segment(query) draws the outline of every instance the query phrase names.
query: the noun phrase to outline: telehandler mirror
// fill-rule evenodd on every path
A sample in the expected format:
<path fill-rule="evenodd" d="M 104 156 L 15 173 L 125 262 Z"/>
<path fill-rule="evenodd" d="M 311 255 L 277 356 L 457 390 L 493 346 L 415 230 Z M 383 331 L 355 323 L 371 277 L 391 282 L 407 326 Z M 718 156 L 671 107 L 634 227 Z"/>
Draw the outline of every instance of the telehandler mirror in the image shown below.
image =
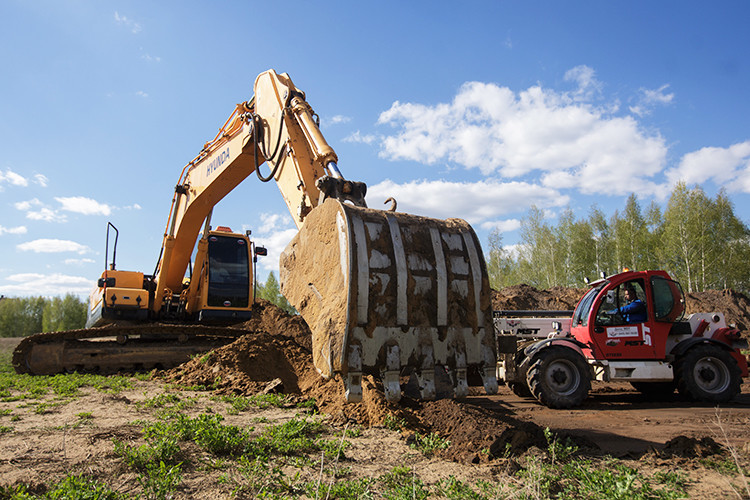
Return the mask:
<path fill-rule="evenodd" d="M 267 256 L 267 249 L 264 247 L 262 247 L 256 246 L 254 250 L 255 255 L 258 256 Z"/>
<path fill-rule="evenodd" d="M 615 296 L 616 292 L 613 290 L 609 290 L 606 295 L 606 302 L 610 304 L 616 303 L 615 302 Z"/>

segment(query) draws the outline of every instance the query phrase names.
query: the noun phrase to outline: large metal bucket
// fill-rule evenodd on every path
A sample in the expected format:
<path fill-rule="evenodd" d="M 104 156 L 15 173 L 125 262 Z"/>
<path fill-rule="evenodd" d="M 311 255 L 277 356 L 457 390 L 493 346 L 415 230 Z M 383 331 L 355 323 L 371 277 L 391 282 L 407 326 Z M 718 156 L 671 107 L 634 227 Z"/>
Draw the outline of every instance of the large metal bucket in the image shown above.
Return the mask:
<path fill-rule="evenodd" d="M 461 219 L 438 220 L 401 213 L 361 208 L 329 198 L 307 216 L 301 229 L 282 254 L 280 261 L 281 291 L 306 321 L 312 331 L 314 365 L 324 378 L 339 373 L 344 377 L 347 401 L 361 400 L 361 375 L 367 373 L 382 376 L 387 400 L 397 401 L 401 398 L 400 376 L 416 374 L 422 399 L 435 399 L 435 370 L 444 371 L 451 376 L 455 397 L 463 397 L 468 393 L 467 371 L 480 374 L 486 393 L 497 393 L 490 287 L 479 241 L 470 225 Z"/>

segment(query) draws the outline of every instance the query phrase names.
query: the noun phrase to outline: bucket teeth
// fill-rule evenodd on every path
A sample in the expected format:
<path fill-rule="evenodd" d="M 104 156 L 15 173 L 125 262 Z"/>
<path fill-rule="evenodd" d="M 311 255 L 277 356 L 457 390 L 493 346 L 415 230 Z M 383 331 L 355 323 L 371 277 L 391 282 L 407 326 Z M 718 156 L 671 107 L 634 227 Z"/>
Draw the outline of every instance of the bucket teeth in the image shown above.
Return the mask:
<path fill-rule="evenodd" d="M 456 352 L 455 358 L 456 362 L 456 367 L 454 375 L 455 378 L 454 383 L 454 394 L 456 398 L 461 399 L 467 397 L 468 393 L 467 371 L 466 364 L 466 357 L 464 352 Z"/>
<path fill-rule="evenodd" d="M 421 399 L 426 400 L 434 400 L 436 396 L 435 375 L 435 371 L 436 369 L 432 345 L 422 345 L 422 358 L 421 369 L 416 373 Z"/>
<path fill-rule="evenodd" d="M 357 344 L 350 344 L 349 347 L 348 364 L 349 370 L 347 373 L 345 383 L 345 397 L 347 402 L 352 403 L 360 402 L 362 400 L 361 371 L 361 346 Z"/>
<path fill-rule="evenodd" d="M 497 394 L 498 390 L 498 383 L 496 375 L 496 369 L 493 367 L 486 367 L 481 370 L 482 379 L 485 392 L 489 395 Z"/>
<path fill-rule="evenodd" d="M 397 402 L 401 399 L 400 376 L 400 357 L 398 345 L 391 345 L 386 347 L 386 370 L 383 377 L 383 383 L 386 400 L 390 402 Z"/>

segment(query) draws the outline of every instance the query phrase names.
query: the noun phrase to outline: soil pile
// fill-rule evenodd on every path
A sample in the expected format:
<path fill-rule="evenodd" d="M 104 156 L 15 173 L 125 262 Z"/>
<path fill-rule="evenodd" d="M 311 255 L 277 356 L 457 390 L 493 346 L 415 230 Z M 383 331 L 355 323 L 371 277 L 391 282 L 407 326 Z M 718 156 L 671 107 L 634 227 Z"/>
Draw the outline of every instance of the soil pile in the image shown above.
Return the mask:
<path fill-rule="evenodd" d="M 742 293 L 729 289 L 723 290 L 709 290 L 702 292 L 686 293 L 686 314 L 701 312 L 720 312 L 724 313 L 727 324 L 730 325 L 734 324 L 736 328 L 742 331 L 747 332 L 750 325 L 750 299 Z"/>
<path fill-rule="evenodd" d="M 492 305 L 494 310 L 573 310 L 577 303 L 587 290 L 575 288 L 555 287 L 548 290 L 539 290 L 532 286 L 521 284 L 492 291 Z"/>
<path fill-rule="evenodd" d="M 492 304 L 494 310 L 573 310 L 587 289 L 556 287 L 546 290 L 539 290 L 532 286 L 523 284 L 492 291 Z M 711 290 L 686 294 L 686 314 L 701 312 L 723 312 L 728 325 L 733 325 L 741 331 L 747 331 L 750 326 L 750 299 L 742 293 L 731 289 Z"/>

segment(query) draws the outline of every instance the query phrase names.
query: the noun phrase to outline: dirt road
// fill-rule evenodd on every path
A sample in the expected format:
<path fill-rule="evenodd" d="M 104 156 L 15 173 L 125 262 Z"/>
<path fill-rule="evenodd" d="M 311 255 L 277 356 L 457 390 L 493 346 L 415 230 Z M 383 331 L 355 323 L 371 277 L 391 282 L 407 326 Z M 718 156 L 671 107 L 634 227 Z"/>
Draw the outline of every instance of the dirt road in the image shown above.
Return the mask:
<path fill-rule="evenodd" d="M 729 404 L 720 407 L 683 401 L 676 397 L 670 401 L 648 402 L 627 384 L 622 383 L 612 384 L 594 383 L 591 396 L 579 409 L 557 410 L 547 408 L 530 398 L 520 398 L 503 386 L 495 397 L 477 396 L 467 399 L 470 403 L 492 411 L 507 413 L 520 420 L 533 422 L 541 427 L 548 427 L 556 431 L 584 437 L 598 445 L 601 450 L 614 456 L 639 455 L 652 449 L 660 450 L 670 440 L 680 435 L 698 439 L 709 436 L 721 444 L 727 441 L 737 449 L 750 448 L 750 383 L 742 384 L 742 395 Z"/>

